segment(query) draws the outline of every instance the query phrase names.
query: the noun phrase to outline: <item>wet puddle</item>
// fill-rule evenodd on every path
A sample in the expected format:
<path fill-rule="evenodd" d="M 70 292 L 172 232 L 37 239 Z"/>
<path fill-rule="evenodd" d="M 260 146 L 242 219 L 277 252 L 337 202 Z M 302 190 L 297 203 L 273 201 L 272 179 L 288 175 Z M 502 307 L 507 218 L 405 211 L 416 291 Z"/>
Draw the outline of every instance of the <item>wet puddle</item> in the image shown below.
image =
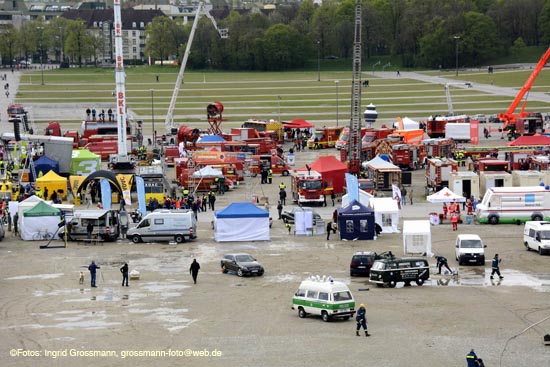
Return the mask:
<path fill-rule="evenodd" d="M 467 268 L 461 267 L 457 276 L 446 275 L 441 277 L 438 275 L 432 276 L 432 279 L 425 285 L 442 286 L 467 286 L 482 287 L 501 286 L 505 287 L 518 286 L 523 286 L 531 288 L 538 291 L 545 292 L 550 291 L 550 274 L 530 274 L 512 269 L 508 269 L 501 271 L 501 275 L 505 278 L 500 279 L 495 275 L 494 279 L 490 279 L 491 268 Z"/>

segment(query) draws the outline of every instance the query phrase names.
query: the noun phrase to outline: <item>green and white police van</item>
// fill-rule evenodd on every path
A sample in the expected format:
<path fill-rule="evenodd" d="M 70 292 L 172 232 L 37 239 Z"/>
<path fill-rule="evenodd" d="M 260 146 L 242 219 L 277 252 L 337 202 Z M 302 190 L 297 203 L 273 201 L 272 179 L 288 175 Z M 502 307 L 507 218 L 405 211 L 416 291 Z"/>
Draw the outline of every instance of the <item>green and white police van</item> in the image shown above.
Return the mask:
<path fill-rule="evenodd" d="M 303 281 L 294 295 L 292 302 L 292 310 L 298 310 L 299 318 L 304 318 L 309 314 L 320 315 L 323 321 L 327 322 L 334 318 L 343 318 L 347 320 L 355 314 L 355 301 L 351 292 L 345 283 L 334 281 L 331 277 L 319 276 L 313 276 L 308 279 Z"/>

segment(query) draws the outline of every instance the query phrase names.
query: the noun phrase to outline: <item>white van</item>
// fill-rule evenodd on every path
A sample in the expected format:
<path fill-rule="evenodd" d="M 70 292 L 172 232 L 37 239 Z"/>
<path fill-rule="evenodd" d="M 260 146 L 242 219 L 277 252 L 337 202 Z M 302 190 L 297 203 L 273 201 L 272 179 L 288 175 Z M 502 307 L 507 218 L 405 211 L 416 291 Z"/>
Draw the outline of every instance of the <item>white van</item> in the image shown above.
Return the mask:
<path fill-rule="evenodd" d="M 130 228 L 127 232 L 126 237 L 135 243 L 144 242 L 174 241 L 178 243 L 185 242 L 185 239 L 196 239 L 196 220 L 193 211 L 189 210 L 177 210 L 159 209 L 147 215 L 138 223 L 136 227 Z"/>
<path fill-rule="evenodd" d="M 550 191 L 541 186 L 533 186 L 529 187 L 495 187 L 487 190 L 481 203 L 477 204 L 476 209 L 476 219 L 481 223 L 488 223 L 492 224 L 505 223 L 511 223 L 520 224 L 529 221 L 535 221 L 550 220 Z"/>
<path fill-rule="evenodd" d="M 292 300 L 292 310 L 298 310 L 299 318 L 304 318 L 309 314 L 320 315 L 323 321 L 327 322 L 336 317 L 341 317 L 347 320 L 355 314 L 355 301 L 347 285 L 341 282 L 335 281 L 330 277 L 313 276 L 301 283 Z"/>
<path fill-rule="evenodd" d="M 483 265 L 485 262 L 485 257 L 484 250 L 486 246 L 478 235 L 472 234 L 462 234 L 457 236 L 455 247 L 455 257 L 459 265 L 468 264 L 476 264 Z"/>
<path fill-rule="evenodd" d="M 524 232 L 524 244 L 527 250 L 533 250 L 537 251 L 541 255 L 546 254 L 544 253 L 550 254 L 550 222 L 546 221 L 529 221 L 525 223 Z"/>

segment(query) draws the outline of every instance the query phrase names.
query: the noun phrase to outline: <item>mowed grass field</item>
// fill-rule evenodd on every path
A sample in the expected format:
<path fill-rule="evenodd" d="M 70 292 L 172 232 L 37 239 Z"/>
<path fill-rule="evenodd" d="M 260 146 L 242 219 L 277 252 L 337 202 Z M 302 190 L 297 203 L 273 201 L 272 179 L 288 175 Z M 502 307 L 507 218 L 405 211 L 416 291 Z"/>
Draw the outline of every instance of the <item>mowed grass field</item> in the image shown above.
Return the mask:
<path fill-rule="evenodd" d="M 184 82 L 179 91 L 174 116 L 174 123 L 206 128 L 206 106 L 213 101 L 221 101 L 225 106 L 223 117 L 227 120 L 223 126 L 232 127 L 239 126 L 246 119 L 279 120 L 305 119 L 319 126 L 326 125 L 347 124 L 350 118 L 351 71 L 321 71 L 321 80 L 317 81 L 318 71 L 269 73 L 253 72 L 186 72 Z M 69 114 L 59 117 L 60 121 L 82 121 L 86 107 L 107 108 L 116 104 L 112 94 L 115 89 L 115 74 L 113 69 L 76 69 L 45 70 L 43 86 L 40 71 L 32 71 L 22 75 L 16 101 L 25 105 L 33 105 L 33 109 L 67 106 Z M 363 110 L 370 102 L 376 105 L 379 116 L 378 123 L 391 123 L 399 116 L 422 120 L 431 115 L 448 113 L 444 86 L 408 78 L 404 76 L 397 78 L 395 73 L 363 72 L 363 80 L 369 79 L 369 87 L 362 90 L 362 102 Z M 156 124 L 163 125 L 175 85 L 178 69 L 167 67 L 127 67 L 126 72 L 127 105 L 137 119 L 143 120 L 147 126 L 154 117 Z M 452 103 L 456 114 L 492 114 L 504 112 L 514 98 L 484 93 L 474 89 L 451 89 Z M 474 71 L 461 71 L 456 78 L 454 72 L 425 72 L 425 74 L 443 77 L 459 81 L 467 81 L 520 89 L 531 73 L 529 69 L 513 69 L 509 70 L 497 70 L 492 74 L 487 74 L 486 70 Z M 538 92 L 550 92 L 550 70 L 542 70 L 531 90 Z M 550 107 L 547 103 L 532 101 L 527 104 L 529 111 L 550 112 Z"/>

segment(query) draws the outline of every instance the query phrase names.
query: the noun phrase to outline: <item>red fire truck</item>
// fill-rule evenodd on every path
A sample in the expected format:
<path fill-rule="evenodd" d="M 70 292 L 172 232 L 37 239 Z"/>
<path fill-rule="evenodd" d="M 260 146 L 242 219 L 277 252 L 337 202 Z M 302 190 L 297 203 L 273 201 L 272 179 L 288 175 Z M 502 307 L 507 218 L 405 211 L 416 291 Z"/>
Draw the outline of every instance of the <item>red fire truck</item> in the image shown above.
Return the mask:
<path fill-rule="evenodd" d="M 469 122 L 469 117 L 466 115 L 458 115 L 456 116 L 438 116 L 430 117 L 426 122 L 426 131 L 428 135 L 432 138 L 440 138 L 445 136 L 445 125 L 448 123 L 465 123 Z"/>
<path fill-rule="evenodd" d="M 425 146 L 426 155 L 431 158 L 434 157 L 445 158 L 451 156 L 454 150 L 455 146 L 455 142 L 451 139 L 435 138 L 430 139 L 421 140 L 421 144 Z"/>
<path fill-rule="evenodd" d="M 324 201 L 323 193 L 324 195 L 323 180 L 322 175 L 316 171 L 311 170 L 309 171 L 293 171 L 291 174 L 291 188 L 293 200 L 299 204 L 317 204 L 322 205 Z"/>
<path fill-rule="evenodd" d="M 479 172 L 490 172 L 488 171 L 497 172 L 510 172 L 510 166 L 509 162 L 492 158 L 480 158 L 478 161 L 474 162 L 474 171 Z"/>
<path fill-rule="evenodd" d="M 396 144 L 392 146 L 391 157 L 392 163 L 402 168 L 409 170 L 415 170 L 420 167 L 424 167 L 427 156 L 426 151 L 426 145 L 421 145 Z"/>
<path fill-rule="evenodd" d="M 438 190 L 447 185 L 448 187 L 451 173 L 458 171 L 458 165 L 456 161 L 452 159 L 448 159 L 428 158 L 426 161 L 426 183 L 428 187 Z"/>

